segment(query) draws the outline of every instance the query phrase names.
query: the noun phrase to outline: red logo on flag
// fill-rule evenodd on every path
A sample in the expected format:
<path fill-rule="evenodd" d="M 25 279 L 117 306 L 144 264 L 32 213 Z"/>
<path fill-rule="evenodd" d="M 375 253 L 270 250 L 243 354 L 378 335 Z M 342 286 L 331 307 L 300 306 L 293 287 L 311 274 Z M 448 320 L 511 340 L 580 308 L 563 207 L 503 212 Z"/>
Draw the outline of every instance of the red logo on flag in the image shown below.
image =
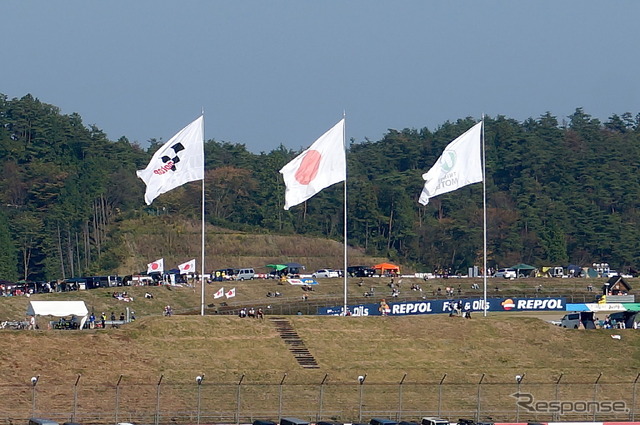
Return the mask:
<path fill-rule="evenodd" d="M 158 270 L 159 268 L 159 264 L 156 262 L 155 262 L 151 264 L 151 269 L 154 270 Z"/>
<path fill-rule="evenodd" d="M 314 150 L 309 150 L 303 159 L 298 169 L 295 174 L 295 178 L 300 184 L 307 185 L 316 177 L 322 157 L 318 151 Z"/>

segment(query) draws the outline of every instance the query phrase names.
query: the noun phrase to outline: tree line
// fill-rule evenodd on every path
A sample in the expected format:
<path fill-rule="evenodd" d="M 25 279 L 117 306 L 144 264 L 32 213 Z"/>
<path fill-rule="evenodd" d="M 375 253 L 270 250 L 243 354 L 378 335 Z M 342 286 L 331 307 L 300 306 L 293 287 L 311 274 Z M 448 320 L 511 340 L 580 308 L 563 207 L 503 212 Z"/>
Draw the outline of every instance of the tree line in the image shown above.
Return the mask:
<path fill-rule="evenodd" d="M 134 172 L 145 167 L 151 156 L 164 142 L 152 139 L 146 149 L 124 137 L 112 142 L 96 125 L 86 126 L 78 114 L 67 115 L 30 95 L 13 99 L 0 94 L 0 151 L 4 171 L 0 180 L 0 280 L 44 280 L 115 271 L 125 254 L 114 238 L 118 221 L 166 210 L 178 217 L 200 217 L 201 184 L 192 183 L 160 196 L 150 208 L 143 203 L 144 185 Z M 640 192 L 640 114 L 614 114 L 604 123 L 579 108 L 562 122 L 548 112 L 522 122 L 502 116 L 485 117 L 486 175 L 489 266 L 501 267 L 523 262 L 539 266 L 607 262 L 620 270 L 636 269 L 640 264 L 639 196 Z M 379 140 L 350 141 L 348 148 L 348 242 L 372 255 L 382 255 L 423 272 L 442 268 L 466 272 L 467 267 L 483 264 L 483 222 L 482 183 L 431 199 L 426 207 L 417 202 L 423 183 L 421 176 L 435 163 L 445 146 L 477 122 L 469 117 L 430 128 L 390 130 Z M 299 153 L 280 145 L 269 152 L 251 153 L 243 144 L 212 140 L 205 141 L 205 184 L 206 222 L 241 231 L 307 235 L 343 240 L 343 184 L 334 185 L 289 211 L 284 211 L 284 184 L 278 170 Z"/>

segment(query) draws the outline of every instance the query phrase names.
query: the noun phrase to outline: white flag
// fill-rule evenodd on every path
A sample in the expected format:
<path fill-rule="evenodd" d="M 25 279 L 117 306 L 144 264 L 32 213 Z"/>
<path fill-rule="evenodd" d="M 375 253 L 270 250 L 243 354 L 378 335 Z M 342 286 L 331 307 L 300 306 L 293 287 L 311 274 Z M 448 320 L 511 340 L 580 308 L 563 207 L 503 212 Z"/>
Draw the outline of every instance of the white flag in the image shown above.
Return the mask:
<path fill-rule="evenodd" d="M 214 295 L 214 299 L 216 299 L 220 298 L 224 296 L 224 289 L 222 286 Z"/>
<path fill-rule="evenodd" d="M 164 273 L 164 269 L 163 258 L 162 258 L 148 264 L 148 267 L 147 274 L 154 272 Z"/>
<path fill-rule="evenodd" d="M 344 132 L 345 122 L 344 118 L 318 139 L 307 149 L 282 168 L 280 172 L 283 176 L 286 187 L 284 210 L 286 210 L 307 200 L 325 188 L 331 185 L 346 180 L 346 159 L 344 143 Z"/>
<path fill-rule="evenodd" d="M 145 201 L 149 206 L 156 197 L 188 182 L 204 179 L 204 118 L 202 115 L 175 135 L 156 152 L 145 169 L 137 171 L 137 176 L 146 183 Z"/>
<path fill-rule="evenodd" d="M 236 289 L 234 288 L 226 292 L 226 298 L 230 298 L 235 296 L 236 294 Z"/>
<path fill-rule="evenodd" d="M 179 265 L 178 267 L 181 274 L 191 273 L 195 272 L 196 265 L 196 261 L 197 260 L 193 259 L 189 261 Z"/>
<path fill-rule="evenodd" d="M 426 206 L 430 198 L 453 191 L 470 184 L 483 181 L 483 174 L 481 156 L 481 134 L 483 122 L 481 121 L 448 145 L 434 166 L 421 177 L 426 181 L 418 202 Z"/>

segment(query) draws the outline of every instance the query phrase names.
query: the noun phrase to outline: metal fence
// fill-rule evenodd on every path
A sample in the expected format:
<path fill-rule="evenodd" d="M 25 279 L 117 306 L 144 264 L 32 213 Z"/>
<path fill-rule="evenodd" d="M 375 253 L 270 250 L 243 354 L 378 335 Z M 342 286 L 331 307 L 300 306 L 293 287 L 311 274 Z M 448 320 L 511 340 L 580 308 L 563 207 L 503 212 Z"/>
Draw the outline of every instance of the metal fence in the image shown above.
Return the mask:
<path fill-rule="evenodd" d="M 424 416 L 439 416 L 455 422 L 461 417 L 486 422 L 608 421 L 634 421 L 638 415 L 636 387 L 640 374 L 625 381 L 606 382 L 601 374 L 596 374 L 592 382 L 571 382 L 563 374 L 548 382 L 530 382 L 524 374 L 515 376 L 513 382 L 491 382 L 483 375 L 473 382 L 450 382 L 445 374 L 436 382 L 413 382 L 406 374 L 396 382 L 371 382 L 364 373 L 352 382 L 332 382 L 327 375 L 317 382 L 289 382 L 284 374 L 279 382 L 249 382 L 242 377 L 235 382 L 218 382 L 208 377 L 188 383 L 167 383 L 161 375 L 155 383 L 129 383 L 121 375 L 118 381 L 108 385 L 83 384 L 80 374 L 73 383 L 47 382 L 46 377 L 35 377 L 26 385 L 0 385 L 0 425 L 26 424 L 29 417 L 40 417 L 63 422 L 78 422 L 86 424 L 115 424 L 121 422 L 148 424 L 244 424 L 259 419 L 278 420 L 283 417 L 298 417 L 309 421 L 330 420 L 349 422 L 367 422 L 375 416 L 398 420 L 415 421 Z"/>

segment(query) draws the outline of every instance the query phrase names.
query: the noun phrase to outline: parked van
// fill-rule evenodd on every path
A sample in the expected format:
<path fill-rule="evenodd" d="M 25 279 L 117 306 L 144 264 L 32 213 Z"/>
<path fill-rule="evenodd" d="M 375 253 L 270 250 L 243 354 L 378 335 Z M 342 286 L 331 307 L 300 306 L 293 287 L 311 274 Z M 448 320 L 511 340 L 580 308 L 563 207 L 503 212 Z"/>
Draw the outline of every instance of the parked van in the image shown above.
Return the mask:
<path fill-rule="evenodd" d="M 579 327 L 580 323 L 580 313 L 569 313 L 564 315 L 560 322 L 560 326 L 564 328 L 567 328 L 576 329 Z"/>
<path fill-rule="evenodd" d="M 241 269 L 236 269 L 235 272 L 235 280 L 253 280 L 255 276 L 255 272 L 253 268 L 245 268 Z"/>
<path fill-rule="evenodd" d="M 301 419 L 295 418 L 281 418 L 280 423 L 280 425 L 309 425 L 309 422 Z"/>
<path fill-rule="evenodd" d="M 440 418 L 434 417 L 423 417 L 421 420 L 421 424 L 424 425 L 449 425 L 450 423 L 448 420 Z"/>

